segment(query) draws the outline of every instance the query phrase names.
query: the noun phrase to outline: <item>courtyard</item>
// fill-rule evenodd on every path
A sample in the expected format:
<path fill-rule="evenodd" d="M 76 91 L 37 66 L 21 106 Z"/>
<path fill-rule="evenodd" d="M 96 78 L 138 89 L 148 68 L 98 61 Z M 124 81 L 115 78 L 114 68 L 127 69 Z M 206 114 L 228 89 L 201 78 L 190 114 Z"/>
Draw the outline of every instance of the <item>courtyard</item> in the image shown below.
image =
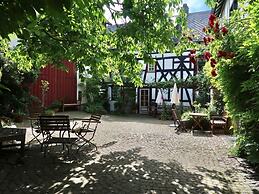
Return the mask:
<path fill-rule="evenodd" d="M 26 147 L 25 155 L 22 159 L 15 151 L 2 151 L 0 161 L 1 168 L 0 173 L 0 193 L 69 193 L 73 194 L 84 193 L 99 193 L 103 194 L 108 193 L 137 193 L 228 193 L 254 193 L 258 192 L 258 185 L 254 178 L 250 180 L 249 168 L 242 165 L 240 159 L 230 156 L 229 150 L 234 142 L 234 137 L 224 135 L 214 136 L 195 136 L 190 133 L 184 133 L 176 134 L 174 128 L 169 126 L 172 121 L 162 121 L 147 116 L 133 115 L 129 116 L 103 115 L 102 122 L 98 127 L 96 134 L 94 138 L 94 142 L 98 148 L 97 152 L 88 147 L 83 148 L 79 153 L 73 152 L 68 155 L 60 152 L 61 149 L 55 146 L 49 152 L 45 158 L 40 151 L 40 147 L 36 144 L 32 143 Z M 90 115 L 83 112 L 65 112 L 65 114 L 69 114 L 70 118 L 77 117 L 86 118 Z M 25 122 L 20 125 L 27 128 L 26 142 L 28 143 L 32 138 L 28 122 Z"/>

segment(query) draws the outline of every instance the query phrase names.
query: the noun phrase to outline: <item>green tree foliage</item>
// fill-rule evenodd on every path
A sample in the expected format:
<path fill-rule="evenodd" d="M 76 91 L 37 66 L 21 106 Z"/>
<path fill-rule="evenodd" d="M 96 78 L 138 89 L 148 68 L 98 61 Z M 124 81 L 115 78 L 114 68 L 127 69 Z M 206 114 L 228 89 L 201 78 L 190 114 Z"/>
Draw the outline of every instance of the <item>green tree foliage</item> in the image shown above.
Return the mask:
<path fill-rule="evenodd" d="M 254 163 L 259 163 L 259 78 L 259 67 L 258 63 L 259 55 L 259 0 L 253 1 L 242 0 L 244 1 L 239 1 L 240 9 L 233 12 L 229 21 L 226 22 L 225 26 L 220 26 L 216 18 L 210 18 L 210 27 L 208 30 L 208 37 L 211 39 L 205 39 L 205 43 L 209 46 L 203 48 L 209 52 L 203 54 L 205 58 L 209 61 L 206 63 L 207 75 L 212 75 L 212 84 L 222 92 L 227 108 L 235 122 L 235 132 L 237 136 L 237 140 L 235 150 L 236 154 L 247 158 Z"/>
<path fill-rule="evenodd" d="M 23 1 L 17 0 L 4 0 L 0 1 L 0 35 L 4 36 L 5 38 L 10 33 L 16 32 L 20 33 L 23 29 L 24 25 L 37 17 L 37 13 L 41 13 L 52 15 L 58 15 L 62 13 L 63 13 L 63 7 L 66 7 L 68 10 L 71 6 L 71 0 L 61 0 L 57 1 L 47 0 L 21 0 Z"/>
<path fill-rule="evenodd" d="M 0 68 L 2 73 L 2 77 L 0 83 L 0 115 L 2 116 L 13 117 L 15 113 L 16 114 L 23 114 L 27 112 L 27 105 L 30 99 L 29 94 L 28 88 L 26 86 L 26 78 L 29 74 L 25 72 L 18 69 L 17 64 L 16 64 L 3 58 L 0 55 Z"/>
<path fill-rule="evenodd" d="M 20 54 L 23 53 L 22 48 L 24 47 L 18 46 L 15 48 L 11 48 L 7 39 L 2 39 L 0 36 L 0 115 L 3 115 L 11 117 L 15 114 L 19 114 L 28 112 L 27 107 L 30 99 L 27 84 L 33 82 L 36 78 L 38 74 L 38 68 L 36 68 L 37 60 L 33 61 L 31 58 L 26 55 Z"/>
<path fill-rule="evenodd" d="M 162 52 L 176 49 L 174 39 L 181 39 L 181 31 L 179 26 L 185 26 L 184 11 L 179 9 L 180 0 L 126 0 L 122 1 L 106 0 L 75 0 L 70 3 L 63 1 L 57 6 L 49 6 L 52 7 L 57 7 L 61 14 L 57 15 L 50 14 L 48 5 L 42 6 L 36 9 L 37 13 L 35 17 L 27 17 L 25 22 L 18 22 L 19 30 L 15 30 L 20 39 L 22 54 L 29 57 L 34 60 L 42 59 L 42 64 L 58 62 L 65 58 L 76 63 L 80 72 L 87 72 L 97 77 L 106 77 L 112 74 L 113 79 L 118 83 L 122 84 L 124 80 L 129 80 L 136 85 L 141 85 L 140 74 L 142 67 L 135 59 L 138 57 L 142 58 L 148 63 L 154 62 L 149 53 L 156 51 Z M 115 23 L 116 30 L 109 28 L 109 22 Z M 9 15 L 15 18 L 19 16 L 13 13 Z M 31 11 L 30 6 L 35 7 L 32 2 L 28 9 Z M 23 15 L 34 15 L 27 12 Z M 9 5 L 1 4 L 2 8 Z M 111 14 L 108 20 L 107 13 Z M 12 28 L 7 31 L 11 32 Z"/>
<path fill-rule="evenodd" d="M 217 2 L 217 0 L 205 0 L 205 2 L 209 7 L 214 8 L 216 6 Z"/>

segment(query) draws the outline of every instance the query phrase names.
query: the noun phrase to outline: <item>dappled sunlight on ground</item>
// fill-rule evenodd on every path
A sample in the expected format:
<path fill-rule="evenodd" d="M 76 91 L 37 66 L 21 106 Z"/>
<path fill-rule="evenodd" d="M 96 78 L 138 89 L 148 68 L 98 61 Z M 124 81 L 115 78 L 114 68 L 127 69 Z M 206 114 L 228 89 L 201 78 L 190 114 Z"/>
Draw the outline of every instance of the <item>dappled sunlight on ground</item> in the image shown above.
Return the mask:
<path fill-rule="evenodd" d="M 228 194 L 235 193 L 252 193 L 252 190 L 246 182 L 244 174 L 241 173 L 239 164 L 236 159 L 232 157 L 228 157 L 228 149 L 232 143 L 232 138 L 228 136 L 198 137 L 188 133 L 176 134 L 173 128 L 169 127 L 170 121 L 160 121 L 154 118 L 133 116 L 118 116 L 106 115 L 102 117 L 102 122 L 98 128 L 94 140 L 98 148 L 98 152 L 94 152 L 92 147 L 87 147 L 78 153 L 74 151 L 68 155 L 65 151 L 61 152 L 62 147 L 54 146 L 44 159 L 43 155 L 38 145 L 30 145 L 27 149 L 24 158 L 20 158 L 19 154 L 12 151 L 6 151 L 1 153 L 0 163 L 1 167 L 0 174 L 0 193 L 98 193 L 102 194 L 111 193 L 178 193 L 224 193 Z M 74 112 L 69 114 L 75 117 L 87 117 L 87 114 Z M 32 137 L 27 137 L 28 140 Z"/>

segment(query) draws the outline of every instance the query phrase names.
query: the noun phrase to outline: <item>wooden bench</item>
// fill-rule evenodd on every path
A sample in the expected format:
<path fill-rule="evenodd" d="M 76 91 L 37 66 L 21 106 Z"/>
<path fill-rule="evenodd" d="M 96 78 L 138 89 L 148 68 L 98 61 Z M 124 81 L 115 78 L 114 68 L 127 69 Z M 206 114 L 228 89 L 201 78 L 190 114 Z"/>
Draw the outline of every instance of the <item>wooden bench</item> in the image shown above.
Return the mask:
<path fill-rule="evenodd" d="M 223 134 L 227 133 L 228 129 L 228 118 L 226 116 L 214 115 L 212 116 L 211 117 L 210 123 L 211 127 L 211 130 L 213 134 L 217 134 L 221 133 Z"/>
<path fill-rule="evenodd" d="M 80 111 L 81 101 L 77 101 L 77 103 L 63 103 L 62 106 L 62 112 L 64 112 L 65 108 L 68 107 L 76 107 L 78 111 L 79 109 Z"/>
<path fill-rule="evenodd" d="M 11 147 L 20 146 L 21 155 L 24 155 L 25 143 L 26 129 L 16 128 L 0 128 L 0 149 L 8 147 Z M 8 142 L 10 143 L 4 144 L 2 143 L 4 142 Z M 19 141 L 20 143 L 16 142 Z M 9 142 L 11 141 L 11 143 Z"/>
<path fill-rule="evenodd" d="M 62 144 L 62 145 L 67 147 L 69 154 L 69 146 L 73 146 L 71 145 L 78 139 L 76 138 L 71 138 L 70 135 L 71 130 L 69 116 L 65 115 L 57 115 L 53 116 L 39 116 L 39 128 L 43 138 L 41 145 L 44 150 L 44 156 L 46 156 L 47 149 L 50 144 Z"/>

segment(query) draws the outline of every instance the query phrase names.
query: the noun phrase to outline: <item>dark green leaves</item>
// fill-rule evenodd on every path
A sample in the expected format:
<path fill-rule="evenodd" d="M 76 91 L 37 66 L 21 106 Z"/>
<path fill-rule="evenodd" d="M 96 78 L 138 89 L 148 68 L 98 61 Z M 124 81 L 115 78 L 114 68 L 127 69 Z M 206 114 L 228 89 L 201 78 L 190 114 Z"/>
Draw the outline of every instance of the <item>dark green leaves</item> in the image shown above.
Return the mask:
<path fill-rule="evenodd" d="M 9 33 L 18 32 L 23 29 L 24 26 L 29 23 L 31 19 L 36 19 L 37 13 L 43 14 L 44 13 L 49 15 L 60 16 L 63 12 L 63 8 L 70 9 L 72 4 L 71 5 L 71 0 L 31 0 L 8 0 L 4 1 L 0 1 L 0 35 L 6 37 Z"/>
<path fill-rule="evenodd" d="M 41 14 L 35 18 L 31 17 L 28 25 L 24 25 L 22 31 L 18 34 L 21 39 L 21 47 L 24 47 L 24 52 L 34 60 L 40 55 L 44 63 L 58 63 L 64 59 L 70 60 L 76 63 L 81 73 L 85 74 L 85 71 L 97 77 L 104 78 L 112 74 L 115 80 L 121 84 L 127 80 L 141 86 L 140 78 L 141 66 L 136 60 L 136 58 L 143 58 L 145 63 L 155 63 L 148 53 L 156 51 L 163 52 L 176 49 L 173 38 L 180 34 L 176 27 L 178 22 L 184 25 L 182 17 L 176 21 L 171 18 L 169 13 L 173 13 L 178 14 L 174 10 L 178 2 L 169 0 L 159 0 L 155 1 L 151 0 L 126 0 L 121 2 L 110 0 L 90 0 L 86 1 L 80 0 L 73 1 L 72 9 L 62 9 L 70 5 L 68 1 L 54 2 L 49 0 L 37 4 L 37 9 Z M 107 13 L 104 12 L 105 8 L 115 16 L 107 20 Z M 53 11 L 62 12 L 62 17 L 58 17 Z M 110 26 L 106 24 L 110 22 L 118 25 Z M 127 23 L 119 24 L 123 21 Z"/>

